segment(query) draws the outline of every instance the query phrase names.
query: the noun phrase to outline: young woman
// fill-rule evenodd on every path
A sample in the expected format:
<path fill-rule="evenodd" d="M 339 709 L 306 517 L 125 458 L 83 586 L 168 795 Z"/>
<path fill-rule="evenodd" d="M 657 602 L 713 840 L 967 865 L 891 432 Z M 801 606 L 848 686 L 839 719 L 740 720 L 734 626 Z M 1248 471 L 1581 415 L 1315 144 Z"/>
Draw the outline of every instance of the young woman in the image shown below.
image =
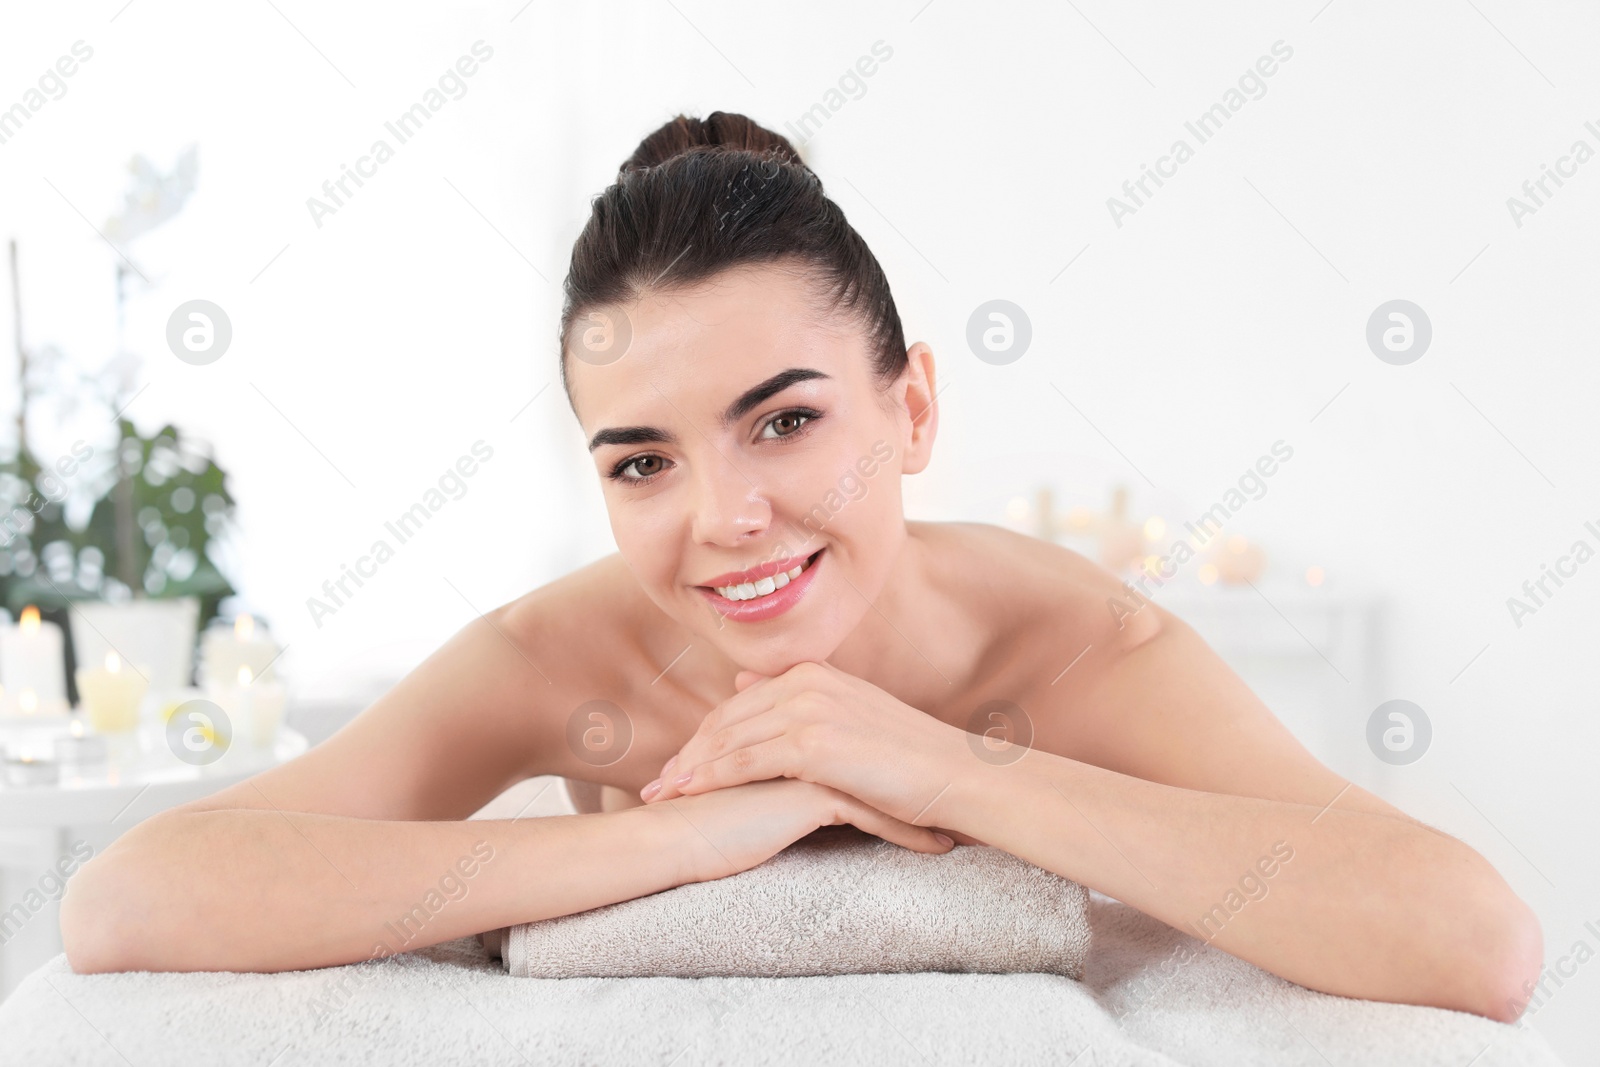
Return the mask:
<path fill-rule="evenodd" d="M 906 521 L 899 480 L 929 464 L 937 426 L 935 363 L 927 343 L 906 345 L 888 282 L 874 257 L 787 141 L 739 115 L 717 112 L 702 120 L 679 117 L 645 138 L 599 198 L 572 254 L 561 327 L 562 380 L 602 484 L 618 552 L 479 617 L 334 736 L 292 762 L 141 823 L 72 878 L 62 911 L 63 940 L 75 970 L 279 970 L 342 964 L 744 871 L 820 826 L 847 822 L 911 849 L 940 853 L 956 842 L 990 844 L 1109 895 L 1296 983 L 1335 994 L 1458 1009 L 1505 1020 L 1542 963 L 1542 932 L 1531 911 L 1480 854 L 1335 775 L 1312 757 L 1185 623 L 1150 601 L 1131 613 L 1121 582 L 1070 550 L 985 524 Z M 506 787 L 537 774 L 603 786 L 603 811 L 548 819 L 466 820 Z"/>

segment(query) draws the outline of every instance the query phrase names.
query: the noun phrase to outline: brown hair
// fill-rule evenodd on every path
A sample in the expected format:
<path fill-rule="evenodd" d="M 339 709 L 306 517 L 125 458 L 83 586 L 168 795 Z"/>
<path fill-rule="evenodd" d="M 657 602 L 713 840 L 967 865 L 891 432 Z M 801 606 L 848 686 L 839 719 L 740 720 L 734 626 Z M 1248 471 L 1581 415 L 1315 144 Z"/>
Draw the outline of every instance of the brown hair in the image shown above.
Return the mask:
<path fill-rule="evenodd" d="M 887 278 L 871 252 L 788 140 L 740 114 L 714 111 L 703 120 L 679 115 L 644 138 L 620 168 L 616 181 L 594 199 L 590 218 L 575 242 L 564 287 L 565 301 L 560 324 L 561 377 L 571 404 L 566 350 L 573 322 L 597 306 L 630 302 L 652 287 L 694 284 L 735 266 L 792 261 L 817 294 L 824 314 L 845 307 L 867 331 L 875 376 L 885 385 L 899 378 L 908 361 L 903 331 Z"/>

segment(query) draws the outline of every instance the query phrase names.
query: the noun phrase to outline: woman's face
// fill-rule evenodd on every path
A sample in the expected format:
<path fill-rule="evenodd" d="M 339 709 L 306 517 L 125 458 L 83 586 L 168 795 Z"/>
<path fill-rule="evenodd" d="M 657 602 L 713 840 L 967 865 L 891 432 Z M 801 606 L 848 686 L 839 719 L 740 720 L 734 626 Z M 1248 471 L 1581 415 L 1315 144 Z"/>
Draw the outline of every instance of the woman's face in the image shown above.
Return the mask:
<path fill-rule="evenodd" d="M 827 659 L 869 610 L 884 587 L 906 536 L 899 477 L 924 466 L 935 428 L 931 354 L 922 343 L 912 347 L 909 371 L 884 394 L 873 380 L 866 333 L 853 320 L 820 318 L 801 279 L 774 266 L 730 270 L 702 285 L 649 294 L 633 305 L 600 309 L 632 334 L 622 357 L 608 363 L 578 357 L 579 342 L 569 340 L 568 373 L 574 405 L 604 490 L 613 536 L 628 566 L 654 604 L 744 668 L 777 675 L 800 661 Z M 579 319 L 571 330 L 574 338 L 598 319 Z"/>

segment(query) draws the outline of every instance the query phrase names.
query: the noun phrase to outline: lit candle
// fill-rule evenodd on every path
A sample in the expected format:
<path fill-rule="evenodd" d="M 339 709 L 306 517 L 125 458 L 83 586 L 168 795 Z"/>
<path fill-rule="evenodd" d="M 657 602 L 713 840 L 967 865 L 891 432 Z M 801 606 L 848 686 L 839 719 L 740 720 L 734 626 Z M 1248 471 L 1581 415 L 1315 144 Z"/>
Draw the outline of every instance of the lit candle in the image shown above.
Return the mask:
<path fill-rule="evenodd" d="M 57 624 L 41 620 L 37 606 L 29 605 L 23 610 L 17 624 L 0 627 L 0 681 L 8 691 L 17 693 L 17 706 L 4 709 L 24 714 L 59 714 L 67 711 L 65 665 L 62 630 Z"/>
<path fill-rule="evenodd" d="M 202 640 L 199 682 L 202 688 L 226 687 L 232 684 L 241 667 L 249 667 L 252 677 L 259 678 L 275 660 L 280 650 L 278 645 L 268 637 L 258 635 L 255 620 L 248 613 L 237 616 L 232 627 L 216 626 L 208 629 Z"/>
<path fill-rule="evenodd" d="M 8 786 L 21 788 L 56 784 L 59 780 L 59 766 L 55 761 L 36 757 L 30 754 L 15 756 L 8 753 L 3 760 L 4 778 Z"/>
<path fill-rule="evenodd" d="M 101 735 L 87 732 L 80 716 L 72 716 L 68 735 L 57 738 L 54 745 L 56 758 L 64 768 L 104 763 L 108 757 L 106 739 Z"/>
<path fill-rule="evenodd" d="M 138 726 L 140 706 L 148 687 L 148 681 L 136 671 L 124 670 L 119 655 L 113 651 L 107 654 L 104 668 L 78 669 L 76 676 L 80 697 L 95 731 L 103 734 L 130 731 Z"/>
<path fill-rule="evenodd" d="M 270 680 L 254 680 L 249 666 L 240 666 L 238 670 L 238 684 L 232 693 L 232 706 L 228 709 L 235 719 L 235 735 L 244 737 L 256 748 L 267 748 L 273 744 L 283 721 L 286 699 L 283 684 Z"/>

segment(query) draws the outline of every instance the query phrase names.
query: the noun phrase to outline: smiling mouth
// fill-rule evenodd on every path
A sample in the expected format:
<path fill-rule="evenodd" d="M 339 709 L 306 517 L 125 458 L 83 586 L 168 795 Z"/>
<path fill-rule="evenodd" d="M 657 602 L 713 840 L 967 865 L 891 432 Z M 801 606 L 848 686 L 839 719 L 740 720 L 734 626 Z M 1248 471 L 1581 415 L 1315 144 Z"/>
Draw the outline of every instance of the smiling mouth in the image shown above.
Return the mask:
<path fill-rule="evenodd" d="M 711 590 L 727 600 L 738 602 L 758 600 L 772 595 L 796 579 L 813 565 L 824 549 L 819 549 L 801 564 L 787 572 L 781 572 L 757 581 L 727 586 L 702 586 L 698 588 Z"/>

